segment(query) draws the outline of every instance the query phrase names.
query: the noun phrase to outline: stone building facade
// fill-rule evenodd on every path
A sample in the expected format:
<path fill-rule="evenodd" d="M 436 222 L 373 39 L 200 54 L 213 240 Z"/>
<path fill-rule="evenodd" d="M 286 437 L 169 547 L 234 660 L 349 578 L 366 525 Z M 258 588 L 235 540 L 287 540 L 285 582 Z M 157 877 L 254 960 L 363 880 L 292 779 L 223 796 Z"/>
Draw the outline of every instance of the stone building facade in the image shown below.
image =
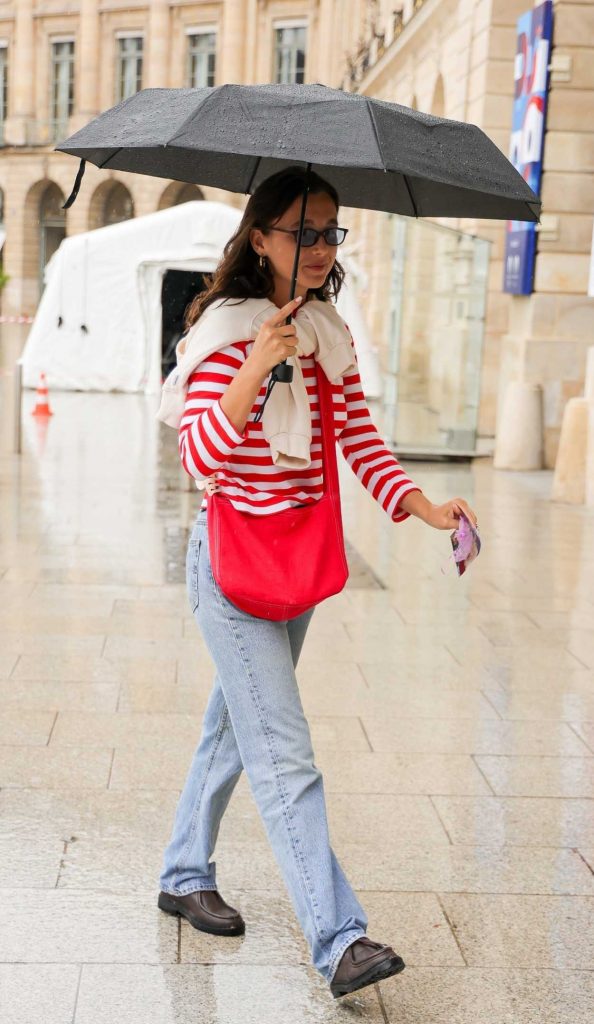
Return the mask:
<path fill-rule="evenodd" d="M 594 300 L 587 295 L 594 203 L 594 5 L 588 0 L 556 0 L 541 195 L 543 206 L 538 231 L 533 294 L 525 296 L 508 295 L 502 288 L 506 222 L 444 219 L 444 223 L 492 240 L 486 313 L 479 430 L 484 435 L 494 435 L 508 381 L 520 379 L 543 386 L 545 465 L 554 466 L 564 406 L 568 398 L 583 392 L 587 346 L 594 343 Z M 442 116 L 477 124 L 508 156 L 512 121 L 517 18 L 531 6 L 523 0 L 405 0 L 401 16 L 390 13 L 395 4 L 381 0 L 376 6 L 376 32 L 369 31 L 351 62 L 352 89 Z M 386 266 L 386 239 L 377 230 L 368 251 L 376 250 L 376 267 Z M 377 215 L 363 214 L 362 220 L 371 232 Z M 377 317 L 382 317 L 377 292 L 371 305 Z M 381 280 L 381 273 L 371 273 L 377 285 Z"/>
<path fill-rule="evenodd" d="M 0 0 L 0 184 L 6 239 L 2 262 L 9 279 L 2 293 L 3 314 L 33 313 L 39 298 L 42 267 L 64 235 L 142 214 L 197 196 L 222 199 L 242 209 L 246 197 L 118 172 L 103 172 L 88 164 L 80 195 L 69 212 L 60 210 L 76 173 L 76 161 L 52 151 L 55 143 L 139 87 L 287 81 L 318 82 L 394 101 L 428 112 L 477 124 L 508 155 L 513 101 L 516 20 L 529 6 L 525 0 L 175 0 Z M 563 408 L 568 397 L 582 392 L 587 344 L 593 343 L 594 301 L 586 296 L 594 200 L 594 7 L 590 0 L 556 0 L 548 116 L 542 183 L 543 215 L 538 233 L 534 292 L 528 296 L 511 296 L 502 291 L 505 222 L 442 219 L 443 224 L 491 240 L 479 425 L 482 435 L 493 435 L 506 382 L 515 378 L 538 382 L 545 388 L 545 462 L 554 465 Z M 391 247 L 385 214 L 346 210 L 341 218 L 356 239 L 369 280 L 368 311 L 381 358 L 387 318 L 385 298 Z"/>

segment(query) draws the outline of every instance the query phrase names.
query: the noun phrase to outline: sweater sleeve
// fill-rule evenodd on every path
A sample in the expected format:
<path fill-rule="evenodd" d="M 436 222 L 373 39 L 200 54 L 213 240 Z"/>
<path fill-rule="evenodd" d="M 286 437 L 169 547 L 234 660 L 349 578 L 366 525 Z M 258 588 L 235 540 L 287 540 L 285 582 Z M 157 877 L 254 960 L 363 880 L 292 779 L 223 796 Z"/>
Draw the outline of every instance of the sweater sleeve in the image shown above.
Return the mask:
<path fill-rule="evenodd" d="M 245 351 L 240 345 L 231 344 L 215 352 L 200 363 L 198 368 L 190 375 L 183 416 L 179 428 L 179 448 L 182 464 L 187 473 L 198 480 L 205 479 L 222 467 L 235 448 L 242 444 L 248 435 L 247 423 L 243 434 L 237 431 L 221 407 L 219 400 L 245 360 Z"/>
<path fill-rule="evenodd" d="M 394 522 L 403 522 L 411 515 L 400 507 L 401 501 L 409 492 L 422 490 L 406 474 L 398 460 L 385 444 L 372 421 L 364 396 L 358 366 L 355 370 L 343 376 L 343 391 L 346 404 L 347 418 L 338 440 L 344 457 L 360 481 Z M 355 361 L 358 365 L 355 348 L 351 337 Z"/>

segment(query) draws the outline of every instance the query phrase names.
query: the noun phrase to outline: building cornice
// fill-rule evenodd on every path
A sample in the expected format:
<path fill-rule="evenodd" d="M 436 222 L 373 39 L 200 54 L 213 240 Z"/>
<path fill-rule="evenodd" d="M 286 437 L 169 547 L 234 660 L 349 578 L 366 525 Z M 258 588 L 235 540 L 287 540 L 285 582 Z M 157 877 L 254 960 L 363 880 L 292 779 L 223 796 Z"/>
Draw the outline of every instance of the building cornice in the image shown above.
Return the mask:
<path fill-rule="evenodd" d="M 367 69 L 359 82 L 355 84 L 353 91 L 364 94 L 376 91 L 378 83 L 392 64 L 394 60 L 404 52 L 410 44 L 415 44 L 418 40 L 419 33 L 426 29 L 429 22 L 438 13 L 447 14 L 448 10 L 455 11 L 458 5 L 457 0 L 415 0 L 411 15 L 394 37 L 377 58 Z M 369 40 L 370 47 L 374 40 Z"/>

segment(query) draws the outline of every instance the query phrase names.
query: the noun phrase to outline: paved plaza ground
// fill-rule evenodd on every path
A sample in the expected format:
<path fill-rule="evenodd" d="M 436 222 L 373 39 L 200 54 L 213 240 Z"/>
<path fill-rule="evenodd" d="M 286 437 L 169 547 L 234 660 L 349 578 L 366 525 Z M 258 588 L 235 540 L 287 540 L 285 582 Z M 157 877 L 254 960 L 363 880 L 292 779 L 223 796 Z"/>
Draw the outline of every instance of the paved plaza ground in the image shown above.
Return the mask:
<path fill-rule="evenodd" d="M 45 427 L 29 415 L 34 395 L 25 396 L 23 456 L 0 453 L 0 1014 L 4 1024 L 298 1024 L 352 1020 L 380 1024 L 585 1024 L 593 1019 L 594 982 L 594 513 L 549 502 L 551 473 L 495 473 L 488 458 L 469 464 L 408 462 L 406 468 L 434 502 L 464 496 L 477 511 L 484 551 L 462 579 L 440 571 L 449 554 L 448 536 L 416 521 L 393 525 L 339 456 L 345 530 L 353 574 L 345 591 L 316 608 L 297 672 L 319 767 L 323 770 L 333 848 L 368 913 L 370 938 L 391 944 L 407 963 L 404 973 L 336 1001 L 314 967 L 243 775 L 225 816 L 215 853 L 220 892 L 247 919 L 244 937 L 209 936 L 157 909 L 158 876 L 178 797 L 197 742 L 214 668 L 188 606 L 183 577 L 186 538 L 199 503 L 177 463 L 174 432 L 154 421 L 156 402 L 139 395 L 52 394 L 54 415 Z"/>

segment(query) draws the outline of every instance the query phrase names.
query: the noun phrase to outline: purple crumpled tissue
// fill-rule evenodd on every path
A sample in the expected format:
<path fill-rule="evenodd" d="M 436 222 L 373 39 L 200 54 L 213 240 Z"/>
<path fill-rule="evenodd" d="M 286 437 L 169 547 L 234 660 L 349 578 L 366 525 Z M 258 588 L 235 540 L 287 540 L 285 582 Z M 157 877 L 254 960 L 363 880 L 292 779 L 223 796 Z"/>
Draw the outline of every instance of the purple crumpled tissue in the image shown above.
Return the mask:
<path fill-rule="evenodd" d="M 453 552 L 449 557 L 448 562 L 453 559 L 459 576 L 463 575 L 467 567 L 478 555 L 481 549 L 481 541 L 477 530 L 470 522 L 465 515 L 461 513 L 458 527 L 450 535 Z M 444 574 L 452 567 L 447 564 L 440 569 Z"/>

